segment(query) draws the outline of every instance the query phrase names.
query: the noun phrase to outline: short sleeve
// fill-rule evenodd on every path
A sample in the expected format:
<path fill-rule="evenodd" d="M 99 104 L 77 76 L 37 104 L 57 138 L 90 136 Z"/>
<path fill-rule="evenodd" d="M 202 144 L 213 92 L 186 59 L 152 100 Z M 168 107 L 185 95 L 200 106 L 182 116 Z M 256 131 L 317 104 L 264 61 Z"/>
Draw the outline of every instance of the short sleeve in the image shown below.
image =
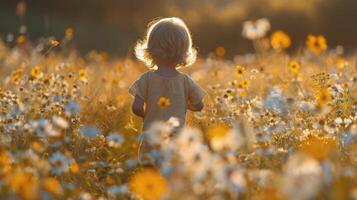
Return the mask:
<path fill-rule="evenodd" d="M 206 92 L 194 81 L 188 76 L 187 75 L 188 85 L 187 83 L 188 95 L 188 100 L 191 105 L 195 105 L 201 102 L 206 95 Z"/>
<path fill-rule="evenodd" d="M 147 96 L 147 81 L 148 83 L 147 77 L 147 73 L 143 74 L 131 85 L 129 89 L 129 93 L 135 97 L 136 95 L 143 99 L 144 100 L 146 100 Z"/>

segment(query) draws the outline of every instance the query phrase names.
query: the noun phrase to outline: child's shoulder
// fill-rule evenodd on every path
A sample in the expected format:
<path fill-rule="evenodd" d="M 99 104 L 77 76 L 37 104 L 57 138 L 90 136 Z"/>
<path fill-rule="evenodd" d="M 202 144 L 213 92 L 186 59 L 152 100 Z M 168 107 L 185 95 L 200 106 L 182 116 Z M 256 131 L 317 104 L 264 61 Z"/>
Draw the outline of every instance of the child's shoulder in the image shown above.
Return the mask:
<path fill-rule="evenodd" d="M 154 68 L 153 70 L 150 70 L 142 73 L 142 75 L 141 73 L 139 77 L 140 79 L 145 78 L 157 77 L 157 75 L 155 72 Z M 177 77 L 175 78 L 180 77 L 186 80 L 192 80 L 191 76 L 188 74 L 183 72 L 179 72 L 178 76 L 175 76 Z M 158 76 L 158 77 L 162 77 L 160 76 Z"/>
<path fill-rule="evenodd" d="M 144 72 L 140 74 L 138 79 L 145 79 L 149 78 L 151 74 L 152 74 L 154 70 L 150 70 L 145 72 Z"/>
<path fill-rule="evenodd" d="M 189 74 L 182 72 L 180 72 L 181 76 L 183 77 L 185 81 L 191 82 L 195 82 Z"/>

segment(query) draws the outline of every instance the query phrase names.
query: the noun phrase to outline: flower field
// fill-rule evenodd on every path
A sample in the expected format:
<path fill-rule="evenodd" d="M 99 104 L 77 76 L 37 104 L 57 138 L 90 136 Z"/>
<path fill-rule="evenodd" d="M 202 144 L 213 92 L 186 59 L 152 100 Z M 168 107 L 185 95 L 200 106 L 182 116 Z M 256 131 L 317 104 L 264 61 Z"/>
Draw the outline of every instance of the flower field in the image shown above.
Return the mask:
<path fill-rule="evenodd" d="M 305 45 L 296 53 L 285 53 L 293 41 L 288 34 L 281 30 L 266 34 L 270 27 L 266 19 L 254 22 L 245 22 L 243 36 L 252 40 L 257 53 L 238 55 L 231 59 L 225 58 L 225 47 L 218 47 L 212 55 L 199 58 L 193 66 L 181 69 L 201 85 L 208 93 L 203 111 L 188 114 L 188 126 L 173 138 L 169 136 L 176 125 L 175 119 L 154 124 L 146 134 L 141 133 L 141 120 L 132 114 L 130 108 L 132 99 L 127 90 L 136 78 L 147 69 L 144 65 L 130 58 L 111 57 L 105 52 L 92 51 L 83 56 L 70 46 L 74 31 L 68 27 L 61 39 L 47 38 L 34 42 L 28 40 L 25 35 L 9 36 L 0 42 L 0 199 L 149 199 L 305 199 L 357 199 L 357 115 L 357 76 L 356 55 L 343 53 L 343 46 L 328 48 L 328 39 L 321 35 L 307 35 Z M 160 99 L 158 105 L 163 109 L 170 104 L 170 99 Z M 144 151 L 143 139 L 153 147 Z M 250 26 L 263 26 L 257 29 Z"/>

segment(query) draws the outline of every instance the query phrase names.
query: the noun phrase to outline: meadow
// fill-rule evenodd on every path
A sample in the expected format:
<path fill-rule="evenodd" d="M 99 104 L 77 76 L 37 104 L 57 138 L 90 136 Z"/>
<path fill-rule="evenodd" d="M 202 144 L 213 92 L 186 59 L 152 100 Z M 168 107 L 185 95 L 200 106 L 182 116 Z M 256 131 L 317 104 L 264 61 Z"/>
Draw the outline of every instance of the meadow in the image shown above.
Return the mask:
<path fill-rule="evenodd" d="M 226 199 L 357 199 L 357 158 L 357 100 L 357 77 L 356 54 L 345 54 L 342 46 L 328 48 L 328 39 L 321 35 L 307 35 L 306 44 L 294 53 L 285 53 L 294 40 L 282 30 L 275 30 L 266 35 L 269 28 L 265 19 L 258 22 L 247 22 L 242 35 L 251 41 L 257 51 L 253 54 L 236 55 L 232 60 L 225 57 L 226 49 L 222 46 L 208 56 L 200 56 L 194 65 L 179 69 L 188 74 L 206 90 L 205 107 L 201 112 L 188 113 L 188 125 L 175 137 L 168 136 L 176 125 L 175 119 L 155 124 L 145 135 L 141 131 L 141 119 L 132 114 L 130 108 L 132 98 L 128 93 L 128 88 L 140 74 L 149 69 L 142 64 L 131 58 L 109 56 L 106 52 L 92 51 L 85 55 L 81 54 L 69 44 L 75 32 L 70 28 L 65 29 L 62 38 L 47 37 L 37 41 L 29 41 L 25 35 L 9 35 L 0 41 L 0 170 L 0 199 L 102 199 L 209 199 L 213 200 Z M 146 152 L 140 151 L 144 138 L 153 148 Z M 252 26 L 260 26 L 260 32 L 251 27 L 252 23 L 259 23 Z M 152 159 L 151 163 L 142 162 L 144 158 Z M 163 109 L 170 104 L 161 105 L 158 101 L 158 105 Z"/>

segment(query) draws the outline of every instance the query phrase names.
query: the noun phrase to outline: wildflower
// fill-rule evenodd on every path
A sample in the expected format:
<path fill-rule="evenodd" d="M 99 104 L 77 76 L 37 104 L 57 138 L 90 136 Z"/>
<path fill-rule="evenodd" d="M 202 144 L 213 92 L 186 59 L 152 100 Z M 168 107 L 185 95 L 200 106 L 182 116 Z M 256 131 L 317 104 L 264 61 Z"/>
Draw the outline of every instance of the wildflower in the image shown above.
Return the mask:
<path fill-rule="evenodd" d="M 315 96 L 315 97 L 317 101 L 317 105 L 321 107 L 322 106 L 329 102 L 331 99 L 332 98 L 331 95 L 330 91 L 327 89 L 321 88 Z"/>
<path fill-rule="evenodd" d="M 14 40 L 14 34 L 12 33 L 10 33 L 6 35 L 6 42 L 10 43 L 11 42 Z"/>
<path fill-rule="evenodd" d="M 81 128 L 81 133 L 85 136 L 91 138 L 92 138 L 96 137 L 99 133 L 99 129 L 97 127 L 93 126 L 85 126 Z"/>
<path fill-rule="evenodd" d="M 70 172 L 75 174 L 79 172 L 79 165 L 75 162 L 74 162 L 70 164 L 69 167 Z"/>
<path fill-rule="evenodd" d="M 213 156 L 209 150 L 207 145 L 205 145 L 201 143 L 192 143 L 187 147 L 182 147 L 178 149 L 175 149 L 178 153 L 180 160 L 180 164 L 178 167 L 182 170 L 186 172 L 190 177 L 191 181 L 196 182 L 203 181 L 207 176 L 209 172 L 209 171 L 212 167 L 214 161 L 219 158 Z M 185 150 L 190 148 L 190 151 Z"/>
<path fill-rule="evenodd" d="M 339 69 L 343 69 L 349 66 L 349 62 L 344 59 L 340 57 L 339 56 L 336 60 L 336 65 Z"/>
<path fill-rule="evenodd" d="M 49 41 L 51 42 L 50 43 L 52 47 L 55 47 L 59 45 L 59 41 L 58 41 L 54 39 L 53 39 Z"/>
<path fill-rule="evenodd" d="M 86 79 L 88 75 L 88 73 L 86 69 L 80 69 L 78 73 L 79 79 L 82 80 L 86 80 Z"/>
<path fill-rule="evenodd" d="M 21 36 L 17 37 L 16 41 L 18 45 L 24 44 L 26 41 L 26 39 L 24 35 L 19 35 Z"/>
<path fill-rule="evenodd" d="M 99 54 L 100 60 L 103 61 L 104 61 L 108 60 L 109 56 L 107 52 L 103 51 L 102 50 Z"/>
<path fill-rule="evenodd" d="M 53 126 L 50 122 L 50 121 L 46 119 L 41 118 L 37 120 L 32 122 L 32 125 L 35 129 L 36 134 L 42 137 L 48 136 L 52 136 L 57 137 L 55 136 L 60 136 L 60 132 L 56 131 L 53 127 Z"/>
<path fill-rule="evenodd" d="M 230 181 L 234 187 L 237 192 L 241 192 L 245 190 L 247 186 L 247 183 L 243 173 L 242 170 L 234 170 L 229 176 Z"/>
<path fill-rule="evenodd" d="M 328 85 L 331 85 L 332 79 L 331 80 L 331 75 L 324 72 L 320 72 L 322 73 L 313 74 L 311 77 L 317 85 L 318 85 L 322 88 L 326 88 L 330 86 Z"/>
<path fill-rule="evenodd" d="M 124 142 L 125 140 L 123 136 L 121 134 L 117 133 L 113 133 L 109 134 L 106 138 L 106 140 L 108 144 L 108 146 L 116 148 L 122 147 L 121 146 Z"/>
<path fill-rule="evenodd" d="M 42 152 L 43 148 L 42 144 L 38 141 L 33 141 L 32 144 L 32 148 L 37 151 L 40 152 Z"/>
<path fill-rule="evenodd" d="M 225 137 L 228 133 L 229 131 L 229 127 L 227 125 L 223 124 L 218 124 L 220 125 L 214 125 L 209 127 L 206 133 L 206 136 L 208 140 L 211 140 L 215 138 L 221 138 Z"/>
<path fill-rule="evenodd" d="M 120 73 L 124 70 L 123 69 L 122 65 L 118 63 L 119 64 L 116 64 L 114 68 L 115 72 L 119 74 Z"/>
<path fill-rule="evenodd" d="M 322 178 L 323 173 L 321 167 L 317 161 L 309 157 L 297 154 L 290 157 L 287 163 L 284 167 L 284 176 L 281 184 L 283 192 L 290 199 L 298 200 L 299 199 L 306 199 L 304 200 L 312 199 L 320 189 L 322 185 Z"/>
<path fill-rule="evenodd" d="M 11 178 L 9 180 L 11 189 L 14 191 L 24 199 L 28 199 L 30 200 L 34 199 L 38 199 L 38 178 L 32 174 L 31 173 L 20 170 L 15 170 L 17 171 L 12 174 L 11 173 Z"/>
<path fill-rule="evenodd" d="M 116 185 L 108 187 L 107 192 L 108 196 L 112 198 L 114 198 L 124 194 L 128 193 L 129 190 L 127 184 L 122 184 L 124 185 L 120 185 L 118 186 Z"/>
<path fill-rule="evenodd" d="M 243 140 L 239 137 L 238 133 L 229 128 L 226 124 L 218 124 L 208 127 L 206 134 L 207 140 L 208 140 L 210 144 L 212 149 L 216 151 L 235 151 L 240 145 L 241 140 Z"/>
<path fill-rule="evenodd" d="M 172 131 L 172 127 L 173 128 L 170 124 L 162 122 L 154 122 L 156 123 L 152 123 L 148 130 L 145 133 L 145 137 L 147 137 L 147 140 L 150 145 L 155 146 L 159 145 L 163 143 L 167 142 L 168 139 Z"/>
<path fill-rule="evenodd" d="M 67 27 L 69 28 L 66 28 L 65 33 L 65 37 L 68 38 L 72 38 L 73 34 L 73 29 L 71 27 Z"/>
<path fill-rule="evenodd" d="M 203 139 L 201 134 L 199 130 L 192 128 L 186 127 L 182 129 L 178 135 L 178 136 L 175 141 L 178 145 L 178 146 L 183 147 L 196 146 L 194 145 L 201 144 L 203 141 Z"/>
<path fill-rule="evenodd" d="M 236 71 L 236 77 L 239 77 L 237 78 L 244 76 L 242 75 L 246 72 L 245 71 L 244 67 L 243 67 L 239 65 L 238 65 L 235 67 Z"/>
<path fill-rule="evenodd" d="M 170 99 L 169 99 L 165 97 L 160 97 L 158 100 L 157 104 L 159 108 L 163 109 L 168 107 L 172 104 L 171 103 Z"/>
<path fill-rule="evenodd" d="M 327 49 L 327 43 L 325 37 L 322 35 L 316 35 L 318 36 L 312 35 L 311 34 L 307 36 L 306 45 L 308 49 L 312 52 L 316 54 L 319 54 Z"/>
<path fill-rule="evenodd" d="M 250 81 L 248 80 L 244 80 L 239 83 L 240 86 L 245 88 L 250 86 Z"/>
<path fill-rule="evenodd" d="M 290 62 L 288 66 L 289 70 L 293 71 L 291 72 L 295 72 L 299 71 L 300 67 L 300 65 L 296 60 L 295 62 L 294 60 Z"/>
<path fill-rule="evenodd" d="M 356 143 L 355 142 L 357 138 L 357 125 L 353 125 L 349 128 L 351 129 L 347 132 L 345 132 L 340 135 L 340 139 L 341 145 L 343 148 L 347 148 L 350 144 Z"/>
<path fill-rule="evenodd" d="M 269 91 L 269 93 L 265 100 L 263 100 L 263 106 L 268 109 L 276 111 L 280 113 L 285 113 L 287 109 L 286 99 L 284 95 L 282 93 L 280 89 L 276 88 L 270 88 Z"/>
<path fill-rule="evenodd" d="M 247 96 L 247 91 L 245 90 L 241 90 L 239 93 L 240 96 L 243 97 Z"/>
<path fill-rule="evenodd" d="M 32 68 L 31 73 L 31 78 L 34 79 L 38 78 L 41 74 L 41 71 L 40 66 L 34 66 L 36 67 Z"/>
<path fill-rule="evenodd" d="M 224 47 L 222 46 L 220 46 L 216 48 L 215 52 L 218 57 L 223 57 L 225 55 L 226 51 Z"/>
<path fill-rule="evenodd" d="M 276 50 L 283 50 L 291 46 L 291 40 L 288 34 L 283 31 L 279 30 L 277 31 L 275 31 L 271 36 L 271 43 L 272 47 Z"/>
<path fill-rule="evenodd" d="M 65 111 L 67 115 L 74 115 L 79 113 L 80 111 L 80 105 L 74 101 L 69 101 L 65 106 Z"/>
<path fill-rule="evenodd" d="M 153 200 L 162 199 L 168 191 L 168 187 L 166 179 L 155 169 L 151 168 L 143 168 L 133 174 L 133 176 L 131 177 L 128 185 L 131 192 L 135 195 L 145 200 Z"/>
<path fill-rule="evenodd" d="M 21 69 L 18 69 L 12 72 L 10 76 L 11 82 L 15 84 L 18 84 L 23 73 L 23 69 L 19 68 Z"/>
<path fill-rule="evenodd" d="M 246 38 L 252 40 L 260 39 L 261 38 L 265 36 L 266 34 L 270 29 L 270 25 L 269 21 L 265 18 L 263 18 L 256 20 L 252 20 L 244 22 L 243 27 L 242 35 Z"/>
<path fill-rule="evenodd" d="M 50 162 L 53 166 L 52 170 L 54 174 L 58 175 L 62 175 L 61 174 L 69 171 L 69 167 L 72 162 L 73 164 L 73 159 L 67 157 L 60 152 L 56 151 L 58 152 L 53 153 L 50 158 L 49 160 Z"/>
<path fill-rule="evenodd" d="M 173 127 L 179 127 L 180 126 L 180 122 L 178 118 L 174 117 L 170 117 L 167 121 L 167 123 Z"/>
<path fill-rule="evenodd" d="M 62 187 L 58 181 L 56 180 L 58 179 L 52 178 L 46 178 L 42 181 L 42 185 L 45 190 L 50 193 L 54 195 L 59 195 L 63 193 L 63 191 Z"/>
<path fill-rule="evenodd" d="M 125 97 L 122 95 L 117 95 L 116 97 L 116 101 L 120 104 L 121 104 L 125 101 Z"/>
<path fill-rule="evenodd" d="M 19 29 L 19 33 L 21 34 L 25 34 L 27 30 L 27 27 L 25 25 L 21 25 Z"/>
<path fill-rule="evenodd" d="M 69 125 L 67 121 L 63 118 L 58 116 L 52 116 L 52 120 L 54 124 L 55 124 L 59 127 L 63 129 L 67 129 Z"/>
<path fill-rule="evenodd" d="M 11 169 L 12 159 L 10 154 L 5 151 L 1 151 L 0 154 L 0 170 L 1 168 L 0 174 L 4 173 L 10 170 Z"/>
<path fill-rule="evenodd" d="M 325 137 L 321 138 L 314 136 L 310 136 L 310 137 L 306 139 L 300 144 L 299 148 L 300 152 L 304 153 L 320 161 L 326 159 L 329 155 L 337 146 L 336 141 L 332 138 Z"/>

